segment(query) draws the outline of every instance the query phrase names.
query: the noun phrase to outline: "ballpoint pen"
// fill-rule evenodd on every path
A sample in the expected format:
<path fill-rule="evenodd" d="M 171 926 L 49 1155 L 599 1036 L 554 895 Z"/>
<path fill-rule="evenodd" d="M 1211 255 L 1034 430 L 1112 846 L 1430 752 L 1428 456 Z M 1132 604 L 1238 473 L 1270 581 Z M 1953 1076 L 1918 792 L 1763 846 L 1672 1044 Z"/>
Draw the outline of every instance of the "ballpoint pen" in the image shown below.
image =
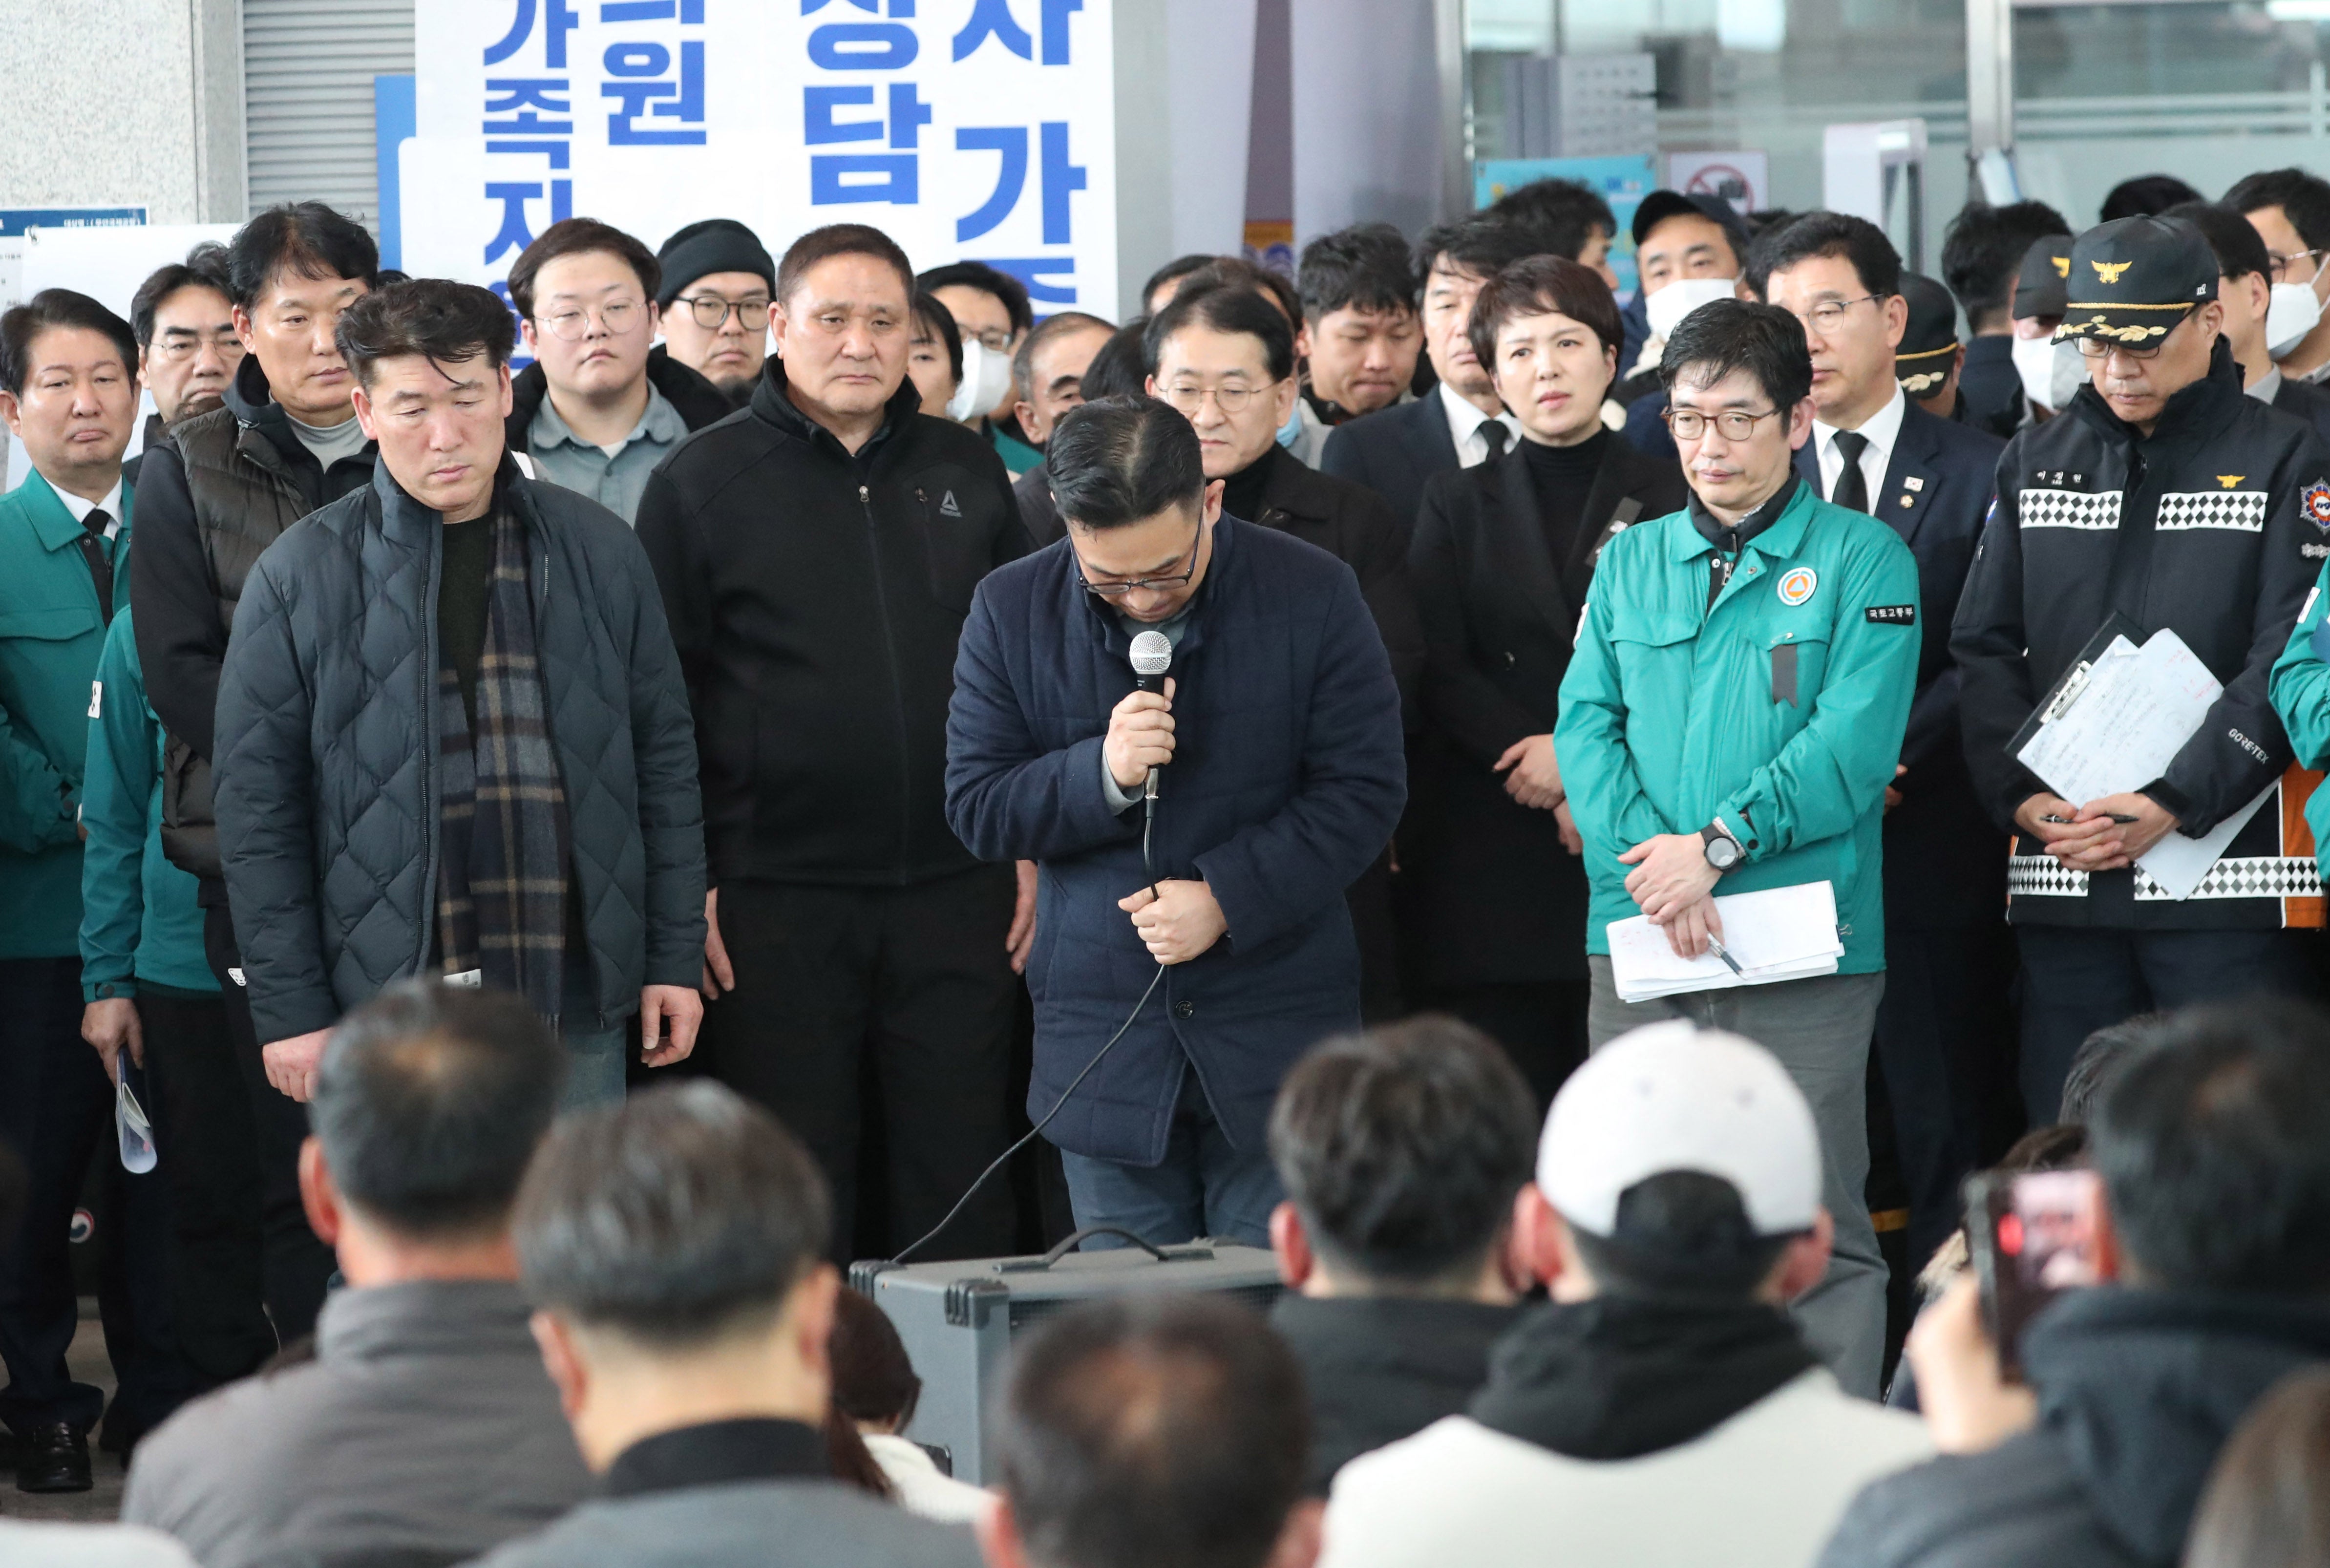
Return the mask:
<path fill-rule="evenodd" d="M 1710 933 L 1707 939 L 1710 951 L 1725 964 L 1735 975 L 1744 978 L 1744 972 L 1738 963 L 1729 952 L 1719 939 Z"/>

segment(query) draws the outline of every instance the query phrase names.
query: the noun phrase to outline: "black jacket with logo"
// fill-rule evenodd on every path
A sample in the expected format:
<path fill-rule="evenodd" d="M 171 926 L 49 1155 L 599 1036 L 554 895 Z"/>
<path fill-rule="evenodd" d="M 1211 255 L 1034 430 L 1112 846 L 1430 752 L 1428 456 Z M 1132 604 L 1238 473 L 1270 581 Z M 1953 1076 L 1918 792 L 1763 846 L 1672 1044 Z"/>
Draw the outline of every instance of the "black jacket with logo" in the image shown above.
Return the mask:
<path fill-rule="evenodd" d="M 2278 791 L 2240 831 L 2191 898 L 2176 902 L 2138 867 L 2091 874 L 2069 871 L 2024 837 L 2009 864 L 2010 909 L 2016 922 L 2130 929 L 2254 929 L 2321 923 L 2321 890 L 2311 850 L 2285 840 L 2283 826 L 2315 775 L 2291 777 L 2292 751 L 2268 698 L 2268 677 L 2321 565 L 2330 529 L 2309 519 L 2307 492 L 2314 491 L 2330 519 L 2330 454 L 2309 428 L 2242 393 L 2240 373 L 2221 340 L 2207 376 L 2173 396 L 2149 438 L 2116 418 L 2090 385 L 2059 417 L 2019 432 L 2000 458 L 1997 501 L 1962 598 L 1950 647 L 1962 673 L 1961 710 L 1969 770 L 1988 811 L 2009 832 L 2020 802 L 2046 789 L 2009 751 L 2036 705 L 2115 611 L 2148 635 L 2172 628 L 2225 688 L 2200 728 L 2146 792 L 2200 836 L 2269 789 Z"/>
<path fill-rule="evenodd" d="M 945 732 L 958 638 L 977 583 L 990 570 L 1026 553 L 1027 538 L 1000 458 L 975 431 L 923 413 L 910 381 L 891 398 L 882 428 L 855 457 L 791 403 L 781 360 L 770 359 L 747 410 L 687 437 L 648 480 L 635 523 L 661 588 L 695 714 L 710 879 L 901 886 L 977 864 L 944 819 Z"/>

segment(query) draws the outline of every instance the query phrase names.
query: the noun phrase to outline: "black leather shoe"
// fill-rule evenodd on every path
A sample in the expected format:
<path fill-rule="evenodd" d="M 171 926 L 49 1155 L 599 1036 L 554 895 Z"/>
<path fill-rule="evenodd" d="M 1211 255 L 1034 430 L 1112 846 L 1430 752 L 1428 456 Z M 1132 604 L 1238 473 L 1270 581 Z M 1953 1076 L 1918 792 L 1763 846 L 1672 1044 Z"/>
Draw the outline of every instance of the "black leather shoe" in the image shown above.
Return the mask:
<path fill-rule="evenodd" d="M 68 1423 L 58 1422 L 21 1434 L 18 1450 L 17 1488 L 26 1493 L 56 1493 L 87 1491 L 92 1488 L 90 1460 L 86 1437 Z"/>

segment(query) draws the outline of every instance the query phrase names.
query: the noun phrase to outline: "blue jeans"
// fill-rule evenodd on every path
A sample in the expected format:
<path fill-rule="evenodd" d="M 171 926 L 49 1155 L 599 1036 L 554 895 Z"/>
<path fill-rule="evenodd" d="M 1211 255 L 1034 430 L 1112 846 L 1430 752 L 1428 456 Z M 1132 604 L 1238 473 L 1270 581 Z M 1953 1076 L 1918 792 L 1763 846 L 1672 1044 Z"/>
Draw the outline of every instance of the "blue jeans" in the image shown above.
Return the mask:
<path fill-rule="evenodd" d="M 1210 1237 L 1267 1248 L 1269 1214 L 1284 1195 L 1274 1166 L 1262 1144 L 1242 1149 L 1232 1145 L 1214 1116 L 1196 1074 L 1186 1063 L 1164 1160 L 1153 1167 L 1140 1167 L 1063 1150 L 1062 1158 L 1075 1224 L 1080 1228 L 1103 1224 L 1120 1226 L 1160 1247 Z M 1128 1244 L 1117 1237 L 1094 1237 L 1085 1246 L 1102 1250 Z"/>
<path fill-rule="evenodd" d="M 559 1034 L 566 1044 L 566 1089 L 557 1097 L 560 1115 L 571 1110 L 587 1110 L 595 1105 L 605 1105 L 623 1099 L 623 1054 L 630 1033 L 620 1025 L 599 1034 L 568 1028 Z"/>

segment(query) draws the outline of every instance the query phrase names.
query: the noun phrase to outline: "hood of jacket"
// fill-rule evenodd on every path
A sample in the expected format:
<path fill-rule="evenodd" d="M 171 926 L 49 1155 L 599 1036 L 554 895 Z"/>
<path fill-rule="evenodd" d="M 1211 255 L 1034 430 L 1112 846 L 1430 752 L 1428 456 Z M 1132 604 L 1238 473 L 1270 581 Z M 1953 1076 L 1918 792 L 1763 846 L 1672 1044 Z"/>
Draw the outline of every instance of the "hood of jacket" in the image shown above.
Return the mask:
<path fill-rule="evenodd" d="M 667 347 L 659 344 L 649 350 L 645 368 L 648 383 L 669 401 L 691 433 L 730 415 L 738 406 L 705 376 L 671 357 Z M 513 407 L 506 422 L 507 440 L 512 450 L 529 451 L 531 425 L 548 392 L 546 374 L 538 359 L 512 378 Z"/>
<path fill-rule="evenodd" d="M 1697 1306 L 1604 1295 L 1578 1304 L 1549 1304 L 1531 1311 L 1495 1348 L 1487 1384 L 1473 1402 L 1470 1413 L 1485 1426 L 1569 1457 L 1600 1460 L 1628 1459 L 1663 1450 L 1697 1438 L 1818 1365 L 1790 1318 L 1778 1308 L 1762 1305 Z"/>
<path fill-rule="evenodd" d="M 272 397 L 271 389 L 256 354 L 246 354 L 222 395 L 223 404 L 241 425 L 259 431 L 270 440 L 288 461 L 298 462 L 304 452 L 285 411 Z"/>
<path fill-rule="evenodd" d="M 2058 1437 L 2101 1525 L 2147 1562 L 2174 1563 L 2180 1553 L 2198 1499 L 2220 1449 L 2253 1403 L 2287 1372 L 2330 1357 L 2330 1305 L 2201 1291 L 2105 1289 L 2070 1294 L 2032 1324 L 2022 1346 L 2027 1377 L 2038 1393 L 2041 1427 Z"/>

